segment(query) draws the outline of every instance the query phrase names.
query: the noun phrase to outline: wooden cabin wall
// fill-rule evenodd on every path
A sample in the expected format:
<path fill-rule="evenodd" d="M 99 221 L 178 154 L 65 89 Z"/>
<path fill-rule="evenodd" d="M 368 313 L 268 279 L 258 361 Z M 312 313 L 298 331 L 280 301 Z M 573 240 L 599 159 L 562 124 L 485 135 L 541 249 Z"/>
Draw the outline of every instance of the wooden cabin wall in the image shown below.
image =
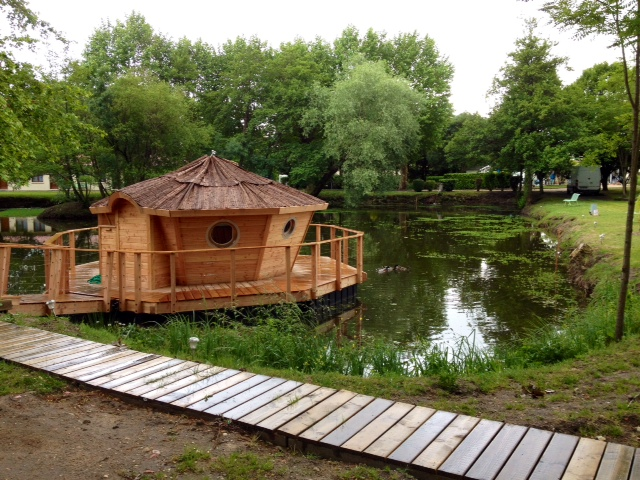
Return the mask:
<path fill-rule="evenodd" d="M 268 231 L 267 245 L 293 245 L 303 243 L 314 212 L 305 212 L 291 215 L 274 215 L 271 219 Z M 285 274 L 286 270 L 285 250 L 281 248 L 269 248 L 264 251 L 262 258 L 258 265 L 257 278 L 262 279 Z M 295 230 L 291 236 L 287 238 L 283 238 L 283 230 L 288 221 L 293 218 L 296 222 L 296 226 Z M 299 248 L 291 249 L 291 265 L 294 264 L 299 252 Z"/>
<path fill-rule="evenodd" d="M 151 240 L 152 250 L 157 251 L 170 251 L 183 250 L 179 244 L 177 232 L 179 231 L 179 218 L 153 216 L 150 218 L 151 232 Z M 162 288 L 170 286 L 171 282 L 170 273 L 170 256 L 166 254 L 155 254 L 153 261 L 152 282 L 155 288 Z M 179 255 L 176 262 L 177 274 L 177 283 L 179 286 L 183 275 L 184 265 Z"/>

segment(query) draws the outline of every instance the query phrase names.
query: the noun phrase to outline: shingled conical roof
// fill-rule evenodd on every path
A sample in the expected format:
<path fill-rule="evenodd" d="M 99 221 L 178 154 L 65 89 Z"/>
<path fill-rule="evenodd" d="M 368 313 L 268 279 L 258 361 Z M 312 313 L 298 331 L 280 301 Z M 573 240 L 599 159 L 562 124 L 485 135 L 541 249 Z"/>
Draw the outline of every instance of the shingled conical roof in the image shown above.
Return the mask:
<path fill-rule="evenodd" d="M 214 211 L 224 211 L 229 214 L 256 210 L 271 214 L 276 211 L 317 210 L 325 209 L 327 205 L 324 201 L 295 189 L 245 170 L 233 162 L 212 155 L 203 157 L 175 171 L 159 177 L 128 186 L 95 203 L 91 207 L 92 213 L 109 213 L 114 201 L 119 198 L 125 198 L 152 214 L 169 215 L 173 212 Z"/>

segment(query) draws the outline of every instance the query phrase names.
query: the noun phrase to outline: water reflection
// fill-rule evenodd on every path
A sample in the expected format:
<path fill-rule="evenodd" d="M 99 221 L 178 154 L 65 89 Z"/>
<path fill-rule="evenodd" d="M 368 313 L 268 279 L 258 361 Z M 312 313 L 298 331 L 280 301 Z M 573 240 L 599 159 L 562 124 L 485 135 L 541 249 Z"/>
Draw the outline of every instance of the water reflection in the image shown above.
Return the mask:
<path fill-rule="evenodd" d="M 365 309 L 361 326 L 363 335 L 381 337 L 408 344 L 420 338 L 452 344 L 459 336 L 475 336 L 476 344 L 496 344 L 508 341 L 530 328 L 548 321 L 558 321 L 573 302 L 574 294 L 564 274 L 556 264 L 555 242 L 541 232 L 531 228 L 526 220 L 508 213 L 487 214 L 459 211 L 399 212 L 380 211 L 358 212 L 325 212 L 316 214 L 315 222 L 334 224 L 365 231 L 365 269 L 369 274 L 369 280 L 360 287 L 359 295 Z M 408 267 L 408 271 L 377 273 L 378 268 L 399 265 Z"/>

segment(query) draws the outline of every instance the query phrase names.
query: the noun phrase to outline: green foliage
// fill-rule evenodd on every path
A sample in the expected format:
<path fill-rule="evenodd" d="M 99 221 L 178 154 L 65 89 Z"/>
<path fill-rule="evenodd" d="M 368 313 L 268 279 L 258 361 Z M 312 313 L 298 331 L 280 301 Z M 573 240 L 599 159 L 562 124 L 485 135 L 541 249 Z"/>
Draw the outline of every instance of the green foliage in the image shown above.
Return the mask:
<path fill-rule="evenodd" d="M 436 187 L 437 185 L 435 181 L 431 179 L 427 179 L 425 182 L 425 187 L 429 192 L 433 191 Z"/>
<path fill-rule="evenodd" d="M 189 446 L 185 448 L 185 452 L 175 459 L 177 466 L 176 468 L 179 473 L 191 472 L 195 473 L 199 473 L 204 470 L 198 466 L 198 462 L 208 460 L 212 457 L 209 452 L 201 450 L 194 446 Z"/>
<path fill-rule="evenodd" d="M 441 182 L 443 186 L 443 190 L 447 192 L 453 191 L 456 186 L 457 179 L 447 178 L 443 178 Z"/>
<path fill-rule="evenodd" d="M 272 478 L 273 476 L 274 464 L 272 459 L 251 453 L 245 453 L 235 452 L 227 456 L 221 456 L 216 458 L 212 465 L 212 470 L 223 474 L 226 479 L 233 480 L 254 480 Z"/>
<path fill-rule="evenodd" d="M 494 172 L 488 172 L 483 175 L 483 184 L 489 191 L 493 191 L 498 185 L 498 177 L 496 173 Z"/>
<path fill-rule="evenodd" d="M 425 189 L 426 185 L 425 181 L 421 179 L 414 179 L 412 182 L 412 187 L 415 192 L 421 192 Z"/>
<path fill-rule="evenodd" d="M 0 362 L 0 396 L 12 394 L 20 394 L 28 391 L 43 395 L 61 392 L 67 385 L 64 381 L 50 376 L 44 373 L 33 371 L 1 361 Z"/>
<path fill-rule="evenodd" d="M 489 120 L 477 114 L 471 114 L 465 112 L 455 117 L 451 122 L 446 134 L 448 140 L 444 150 L 446 160 L 449 168 L 456 172 L 464 171 L 475 168 L 484 166 L 491 163 L 491 157 L 489 149 L 489 143 L 487 139 L 490 134 L 489 127 Z"/>
<path fill-rule="evenodd" d="M 449 173 L 444 175 L 443 180 L 453 180 L 455 184 L 455 188 L 458 190 L 476 190 L 476 180 L 483 175 L 482 174 L 474 173 Z"/>

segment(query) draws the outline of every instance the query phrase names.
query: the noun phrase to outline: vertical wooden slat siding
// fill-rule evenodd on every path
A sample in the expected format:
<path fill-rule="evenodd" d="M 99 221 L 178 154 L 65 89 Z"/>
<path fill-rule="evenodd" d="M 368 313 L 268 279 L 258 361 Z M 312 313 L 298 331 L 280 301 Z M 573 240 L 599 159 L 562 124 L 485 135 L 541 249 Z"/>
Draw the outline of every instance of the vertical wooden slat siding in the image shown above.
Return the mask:
<path fill-rule="evenodd" d="M 291 279 L 291 271 L 292 267 L 291 262 L 291 247 L 286 245 L 285 250 L 285 257 L 286 279 L 286 287 L 287 299 L 291 294 L 292 290 Z"/>
<path fill-rule="evenodd" d="M 45 293 L 48 297 L 49 293 L 49 285 L 50 287 L 49 281 L 51 273 L 51 266 L 52 262 L 51 251 L 50 249 L 44 249 L 44 269 L 45 289 Z"/>
<path fill-rule="evenodd" d="M 235 303 L 237 298 L 236 291 L 236 249 L 232 249 L 230 252 L 231 265 L 230 266 L 230 274 L 231 296 L 231 301 Z"/>
<path fill-rule="evenodd" d="M 0 247 L 0 296 L 5 295 L 8 291 L 10 270 L 11 248 L 9 245 L 4 247 Z"/>
<path fill-rule="evenodd" d="M 320 245 L 316 242 L 312 247 L 311 270 L 311 298 L 314 300 L 318 298 L 317 292 L 318 290 L 318 259 L 320 252 Z"/>
<path fill-rule="evenodd" d="M 594 478 L 597 472 L 602 455 L 606 446 L 606 442 L 585 438 L 581 438 L 578 443 L 573 455 L 562 478 L 564 480 L 590 480 Z"/>
<path fill-rule="evenodd" d="M 113 286 L 113 270 L 114 254 L 111 250 L 106 253 L 106 276 L 105 272 L 101 272 L 102 274 L 102 280 L 107 283 L 102 285 L 103 289 L 103 297 L 104 311 L 109 313 L 111 302 L 111 294 Z"/>
<path fill-rule="evenodd" d="M 142 292 L 142 277 L 141 279 L 142 262 L 141 253 L 137 252 L 134 255 L 134 285 L 135 307 L 135 313 L 142 313 L 142 302 L 141 298 Z"/>
<path fill-rule="evenodd" d="M 170 257 L 170 295 L 171 309 L 171 313 L 176 313 L 176 254 L 171 252 Z"/>
<path fill-rule="evenodd" d="M 119 250 L 118 255 L 118 295 L 120 302 L 124 305 L 126 305 L 126 253 Z"/>

